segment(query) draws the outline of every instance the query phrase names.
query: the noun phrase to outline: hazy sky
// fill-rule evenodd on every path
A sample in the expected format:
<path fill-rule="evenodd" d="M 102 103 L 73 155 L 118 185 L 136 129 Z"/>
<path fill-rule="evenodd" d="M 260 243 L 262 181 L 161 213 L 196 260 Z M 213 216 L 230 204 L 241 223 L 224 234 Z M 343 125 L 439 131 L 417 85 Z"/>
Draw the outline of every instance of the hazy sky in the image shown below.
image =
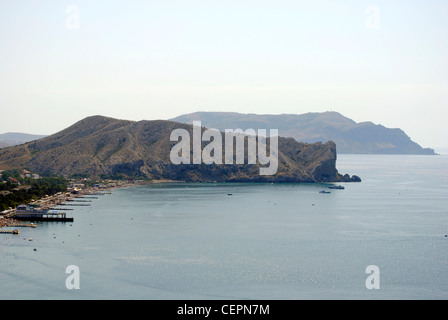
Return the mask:
<path fill-rule="evenodd" d="M 358 122 L 369 121 L 389 127 L 400 127 L 415 141 L 425 147 L 447 146 L 448 128 L 448 0 L 422 0 L 282 1 L 147 0 L 137 1 L 88 0 L 54 1 L 0 0 L 0 133 L 12 131 L 42 134 L 54 133 L 87 116 L 98 114 L 122 119 L 139 120 L 165 119 L 196 111 L 227 111 L 267 114 L 337 111 Z"/>

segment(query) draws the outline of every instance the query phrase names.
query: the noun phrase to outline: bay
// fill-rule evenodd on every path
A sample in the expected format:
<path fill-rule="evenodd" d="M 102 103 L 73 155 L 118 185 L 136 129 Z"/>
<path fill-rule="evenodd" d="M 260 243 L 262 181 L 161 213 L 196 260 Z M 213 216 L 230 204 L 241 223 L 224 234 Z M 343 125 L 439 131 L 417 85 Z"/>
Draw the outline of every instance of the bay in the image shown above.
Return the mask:
<path fill-rule="evenodd" d="M 362 178 L 362 183 L 344 183 L 345 190 L 328 189 L 326 184 L 191 183 L 154 184 L 117 190 L 111 195 L 99 196 L 90 207 L 77 207 L 69 213 L 75 217 L 74 223 L 40 223 L 37 229 L 22 228 L 19 235 L 0 234 L 0 299 L 448 299 L 448 213 L 448 156 L 356 155 L 338 155 L 337 168 L 342 173 L 356 174 Z M 80 272 L 80 289 L 69 290 L 66 286 L 66 267 L 76 265 Z M 368 289 L 366 267 L 376 265 L 379 270 L 379 289 Z M 321 194 L 324 189 L 332 193 Z"/>

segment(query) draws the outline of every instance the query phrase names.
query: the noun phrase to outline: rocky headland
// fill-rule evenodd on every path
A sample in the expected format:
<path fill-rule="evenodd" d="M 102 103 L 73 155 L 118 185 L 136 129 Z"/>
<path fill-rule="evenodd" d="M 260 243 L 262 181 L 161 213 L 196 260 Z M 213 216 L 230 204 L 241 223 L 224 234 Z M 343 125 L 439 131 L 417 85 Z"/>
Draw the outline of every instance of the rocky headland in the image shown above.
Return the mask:
<path fill-rule="evenodd" d="M 84 119 L 65 129 L 52 135 L 16 146 L 0 149 L 0 170 L 25 168 L 33 172 L 70 176 L 76 175 L 106 178 L 127 178 L 151 180 L 168 180 L 198 182 L 352 182 L 360 181 L 359 177 L 339 173 L 336 168 L 336 146 L 333 141 L 310 143 L 299 142 L 292 138 L 278 137 L 278 169 L 274 175 L 259 175 L 259 169 L 264 166 L 259 163 L 251 164 L 173 164 L 170 158 L 170 151 L 176 143 L 170 140 L 170 133 L 176 129 L 184 129 L 192 135 L 194 126 L 188 124 L 165 120 L 145 121 L 134 121 L 122 120 L 101 116 L 93 116 Z"/>

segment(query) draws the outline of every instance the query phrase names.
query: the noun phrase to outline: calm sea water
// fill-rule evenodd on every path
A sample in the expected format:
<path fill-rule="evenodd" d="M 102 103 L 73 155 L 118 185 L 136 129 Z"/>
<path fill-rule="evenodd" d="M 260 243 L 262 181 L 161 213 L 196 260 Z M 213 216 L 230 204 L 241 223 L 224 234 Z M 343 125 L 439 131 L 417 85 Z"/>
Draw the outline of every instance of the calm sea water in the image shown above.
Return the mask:
<path fill-rule="evenodd" d="M 364 180 L 360 183 L 345 184 L 345 190 L 331 190 L 331 194 L 319 194 L 327 185 L 301 184 L 157 184 L 117 190 L 111 195 L 101 196 L 88 207 L 78 207 L 73 211 L 66 211 L 75 217 L 74 223 L 40 223 L 37 229 L 22 228 L 20 235 L 0 234 L 0 299 L 448 299 L 448 202 L 448 156 L 339 155 L 337 165 L 341 173 L 357 174 Z M 67 290 L 65 268 L 75 264 L 80 270 L 80 289 Z M 366 267 L 375 264 L 379 269 L 379 289 L 366 289 Z"/>

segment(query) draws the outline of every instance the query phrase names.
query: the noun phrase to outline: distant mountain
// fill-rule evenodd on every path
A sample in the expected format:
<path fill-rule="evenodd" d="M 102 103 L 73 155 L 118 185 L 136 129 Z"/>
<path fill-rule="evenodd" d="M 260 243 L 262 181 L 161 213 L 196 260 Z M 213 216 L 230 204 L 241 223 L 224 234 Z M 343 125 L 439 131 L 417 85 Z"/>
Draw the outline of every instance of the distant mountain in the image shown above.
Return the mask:
<path fill-rule="evenodd" d="M 8 133 L 0 134 L 0 148 L 17 145 L 23 144 L 23 143 L 39 139 L 45 137 L 45 135 L 39 135 L 23 133 L 14 132 L 10 132 Z"/>
<path fill-rule="evenodd" d="M 8 143 L 3 141 L 0 141 L 0 148 L 2 148 L 7 147 L 12 145 Z"/>
<path fill-rule="evenodd" d="M 170 159 L 171 148 L 178 143 L 169 140 L 173 129 L 185 129 L 192 136 L 193 126 L 186 124 L 163 120 L 138 122 L 109 118 L 101 116 L 94 116 L 83 119 L 66 129 L 47 137 L 20 145 L 6 148 L 0 150 L 0 169 L 26 168 L 37 173 L 49 173 L 67 175 L 81 174 L 96 177 L 102 176 L 119 177 L 141 177 L 149 179 L 165 179 L 185 181 L 258 181 L 287 182 L 317 182 L 360 181 L 356 176 L 340 175 L 336 169 L 336 150 L 333 142 L 311 144 L 298 142 L 291 138 L 278 138 L 278 172 L 272 176 L 259 176 L 260 164 L 243 165 L 231 164 L 222 165 L 190 164 L 174 165 Z M 224 144 L 224 134 L 220 133 Z"/>
<path fill-rule="evenodd" d="M 194 121 L 201 121 L 203 126 L 220 130 L 240 128 L 244 130 L 249 128 L 258 129 L 279 129 L 279 136 L 292 137 L 298 141 L 307 143 L 335 141 L 338 153 L 369 154 L 418 154 L 435 155 L 434 149 L 423 148 L 408 137 L 402 129 L 392 129 L 369 122 L 358 123 L 336 112 L 311 113 L 301 114 L 262 115 L 225 112 L 197 112 L 179 116 L 169 120 L 190 124 Z"/>

